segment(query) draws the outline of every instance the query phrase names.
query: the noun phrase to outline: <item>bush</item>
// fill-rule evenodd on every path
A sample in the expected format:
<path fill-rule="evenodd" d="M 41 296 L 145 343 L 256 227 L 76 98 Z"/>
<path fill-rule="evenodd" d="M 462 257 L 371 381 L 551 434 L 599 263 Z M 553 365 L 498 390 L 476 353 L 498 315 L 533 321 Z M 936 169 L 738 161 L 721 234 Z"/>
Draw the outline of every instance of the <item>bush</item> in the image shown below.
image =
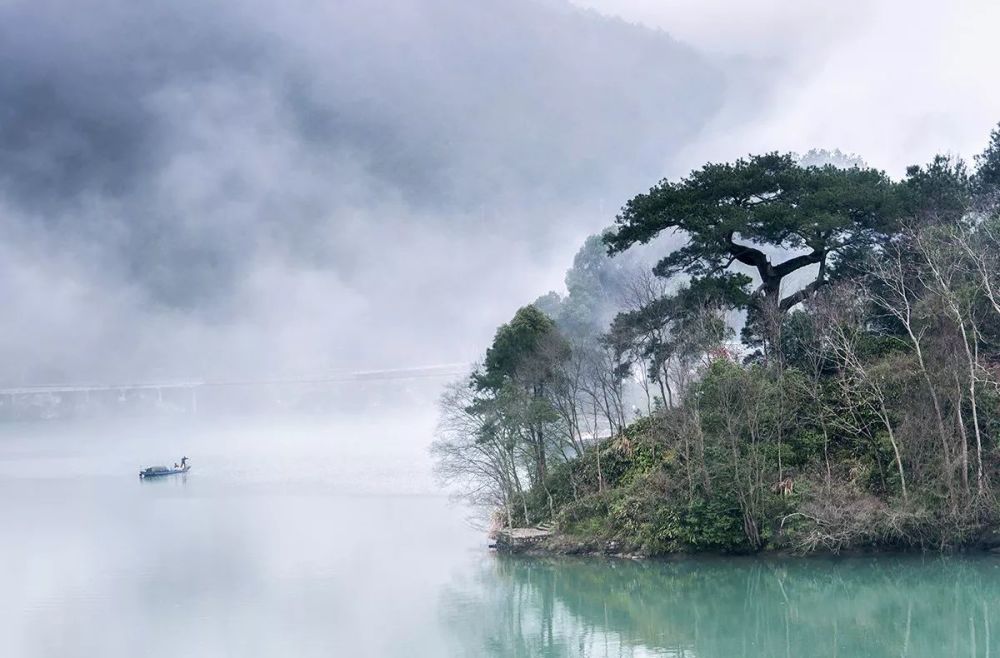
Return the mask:
<path fill-rule="evenodd" d="M 624 551 L 639 551 L 648 555 L 660 555 L 681 551 L 743 552 L 748 549 L 739 508 L 734 502 L 721 497 L 701 497 L 688 504 L 686 500 L 673 492 L 665 474 L 655 473 L 638 478 L 628 486 L 589 496 L 566 506 L 559 514 L 559 527 L 568 534 L 587 540 L 615 540 Z"/>
<path fill-rule="evenodd" d="M 568 504 L 561 509 L 557 516 L 557 523 L 562 532 L 587 539 L 600 539 L 604 537 L 607 529 L 607 522 L 609 506 L 609 495 L 605 493 L 590 495 Z"/>

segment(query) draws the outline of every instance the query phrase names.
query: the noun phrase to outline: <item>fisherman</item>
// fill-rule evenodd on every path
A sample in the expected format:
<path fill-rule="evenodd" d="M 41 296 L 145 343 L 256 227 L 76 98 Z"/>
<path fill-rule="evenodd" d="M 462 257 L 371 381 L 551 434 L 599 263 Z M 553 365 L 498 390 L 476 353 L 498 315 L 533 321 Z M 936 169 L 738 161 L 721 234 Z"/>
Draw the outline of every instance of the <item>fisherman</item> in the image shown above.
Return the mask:
<path fill-rule="evenodd" d="M 180 462 L 180 467 L 185 469 L 188 459 L 185 455 Z"/>

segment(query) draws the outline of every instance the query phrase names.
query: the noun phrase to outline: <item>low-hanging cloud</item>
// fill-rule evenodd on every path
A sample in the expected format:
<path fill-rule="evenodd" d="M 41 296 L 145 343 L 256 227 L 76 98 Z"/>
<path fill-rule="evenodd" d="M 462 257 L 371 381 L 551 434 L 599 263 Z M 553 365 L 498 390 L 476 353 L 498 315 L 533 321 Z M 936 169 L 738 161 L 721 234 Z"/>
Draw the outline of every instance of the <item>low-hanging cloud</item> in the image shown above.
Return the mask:
<path fill-rule="evenodd" d="M 258 376 L 346 367 L 386 367 L 473 358 L 496 324 L 520 303 L 553 286 L 583 236 L 604 226 L 626 194 L 653 181 L 724 103 L 727 83 L 715 64 L 664 34 L 554 2 L 527 0 L 469 3 L 441 0 L 314 2 L 151 2 L 139 6 L 124 0 L 5 0 L 0 5 L 0 219 L 5 238 L 0 254 L 0 293 L 8 312 L 0 348 L 8 382 L 16 383 L 193 376 Z"/>
<path fill-rule="evenodd" d="M 948 153 L 969 158 L 984 148 L 990 131 L 1000 120 L 1000 86 L 993 84 L 995 62 L 1000 60 L 1000 44 L 994 34 L 1000 20 L 1000 4 L 989 0 L 862 0 L 785 2 L 780 0 L 572 0 L 576 4 L 671 33 L 734 72 L 738 92 L 703 135 L 674 160 L 671 175 L 679 175 L 707 160 L 729 160 L 745 153 L 778 150 L 805 152 L 812 148 L 835 148 L 860 154 L 870 164 L 902 177 L 907 165 L 928 162 L 935 153 Z M 748 61 L 757 62 L 748 75 L 745 70 Z"/>

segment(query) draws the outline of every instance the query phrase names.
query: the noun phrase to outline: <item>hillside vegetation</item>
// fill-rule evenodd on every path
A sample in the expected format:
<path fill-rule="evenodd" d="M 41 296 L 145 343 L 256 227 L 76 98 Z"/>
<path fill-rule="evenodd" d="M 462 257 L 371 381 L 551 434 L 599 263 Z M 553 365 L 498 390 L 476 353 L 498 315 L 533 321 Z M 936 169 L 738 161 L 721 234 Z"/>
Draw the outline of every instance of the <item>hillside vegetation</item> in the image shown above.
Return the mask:
<path fill-rule="evenodd" d="M 587 244 L 567 277 L 568 295 L 547 294 L 503 325 L 471 378 L 452 385 L 442 400 L 439 436 L 433 448 L 441 476 L 496 513 L 498 523 L 515 527 L 552 522 L 558 531 L 552 550 L 630 552 L 653 555 L 681 552 L 831 551 L 881 549 L 947 550 L 1000 545 L 1000 500 L 1000 127 L 972 165 L 940 155 L 897 180 L 857 162 L 841 167 L 774 153 L 703 167 L 678 182 L 666 180 L 627 202 L 612 229 Z M 668 235 L 677 248 L 663 250 L 654 266 L 618 255 Z"/>

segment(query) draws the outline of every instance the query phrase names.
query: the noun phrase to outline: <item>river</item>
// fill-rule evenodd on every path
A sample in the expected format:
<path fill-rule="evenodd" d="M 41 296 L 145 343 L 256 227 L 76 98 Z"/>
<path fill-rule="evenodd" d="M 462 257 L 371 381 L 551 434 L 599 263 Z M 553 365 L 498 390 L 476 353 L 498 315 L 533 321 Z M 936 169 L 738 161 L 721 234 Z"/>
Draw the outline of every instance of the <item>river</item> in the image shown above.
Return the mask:
<path fill-rule="evenodd" d="M 1000 558 L 701 559 L 635 562 L 615 560 L 507 558 L 491 554 L 469 511 L 440 494 L 432 478 L 427 447 L 434 419 L 420 414 L 376 419 L 214 420 L 184 418 L 104 422 L 8 424 L 0 428 L 0 655 L 13 657 L 130 656 L 296 656 L 685 656 L 693 658 L 836 656 L 845 657 L 1000 656 Z M 193 460 L 190 474 L 156 481 L 139 481 L 139 466 L 178 460 L 184 453 Z"/>

